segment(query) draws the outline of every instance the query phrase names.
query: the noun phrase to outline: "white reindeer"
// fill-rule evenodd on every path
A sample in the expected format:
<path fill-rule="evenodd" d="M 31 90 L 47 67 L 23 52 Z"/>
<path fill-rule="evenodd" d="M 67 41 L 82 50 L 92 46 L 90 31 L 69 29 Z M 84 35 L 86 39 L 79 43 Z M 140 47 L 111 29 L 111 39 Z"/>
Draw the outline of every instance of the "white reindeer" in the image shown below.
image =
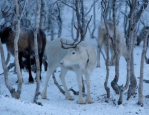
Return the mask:
<path fill-rule="evenodd" d="M 91 45 L 84 41 L 80 42 L 77 46 L 76 48 L 65 49 L 61 48 L 61 43 L 60 39 L 56 39 L 47 44 L 46 49 L 47 58 L 48 62 L 48 68 L 45 82 L 44 89 L 41 95 L 43 99 L 46 99 L 47 97 L 47 88 L 49 79 L 51 75 L 57 67 L 61 67 L 61 69 L 60 78 L 65 90 L 65 93 L 66 99 L 71 100 L 73 100 L 67 88 L 65 81 L 65 76 L 68 70 L 71 70 L 75 72 L 77 77 L 78 84 L 79 90 L 79 95 L 78 102 L 79 104 L 83 104 L 86 102 L 83 100 L 82 93 L 82 78 L 83 74 L 85 74 L 86 80 L 87 90 L 87 94 L 86 103 L 91 103 L 93 102 L 90 94 L 90 75 L 94 68 L 95 68 L 96 62 L 96 54 L 95 50 Z"/>
<path fill-rule="evenodd" d="M 103 25 L 99 26 L 98 33 L 98 40 L 97 38 L 98 42 L 97 40 L 98 44 L 98 52 L 97 50 L 98 55 L 97 59 L 98 59 L 97 67 L 100 67 L 100 55 L 101 49 L 104 44 L 105 46 L 107 41 L 106 32 L 107 32 L 106 29 L 105 24 L 101 24 Z M 126 60 L 127 56 L 127 49 L 123 34 L 119 28 L 117 26 L 116 29 L 116 36 L 118 40 L 118 53 L 120 57 L 122 55 Z M 109 47 L 111 54 L 111 60 L 110 64 L 113 65 L 115 65 L 115 55 L 113 46 L 112 41 L 113 40 L 109 39 L 109 41 L 110 47 Z M 107 26 L 110 38 L 112 38 L 113 38 L 114 32 L 114 26 L 112 22 L 107 22 Z M 106 53 L 106 49 L 105 47 L 105 51 Z"/>

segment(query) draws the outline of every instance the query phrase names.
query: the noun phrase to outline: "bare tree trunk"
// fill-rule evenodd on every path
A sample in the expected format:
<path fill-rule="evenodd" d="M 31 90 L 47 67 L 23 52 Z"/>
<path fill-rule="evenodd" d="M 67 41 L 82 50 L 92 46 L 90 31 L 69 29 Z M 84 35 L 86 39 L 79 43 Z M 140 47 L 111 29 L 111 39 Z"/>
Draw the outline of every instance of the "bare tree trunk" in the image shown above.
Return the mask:
<path fill-rule="evenodd" d="M 8 65 L 8 64 L 10 60 L 10 53 L 7 53 L 6 65 Z"/>
<path fill-rule="evenodd" d="M 48 19 L 49 24 L 51 37 L 51 41 L 54 40 L 54 27 L 53 22 L 54 24 L 53 18 L 53 14 L 51 13 L 51 17 L 50 15 Z M 52 12 L 52 9 L 50 9 L 49 12 L 51 12 Z"/>
<path fill-rule="evenodd" d="M 143 106 L 143 76 L 144 66 L 145 56 L 147 49 L 147 40 L 149 33 L 149 29 L 148 31 L 149 28 L 145 30 L 147 31 L 146 34 L 145 39 L 143 39 L 144 43 L 143 42 L 143 47 L 142 51 L 141 60 L 140 73 L 140 79 L 138 93 L 139 97 L 138 104 L 142 106 Z"/>
<path fill-rule="evenodd" d="M 61 11 L 60 7 L 57 2 L 58 15 L 57 17 L 58 25 L 58 38 L 62 37 L 61 36 L 62 30 L 62 24 Z"/>
<path fill-rule="evenodd" d="M 130 64 L 131 68 L 131 69 L 130 73 L 131 71 L 130 76 L 130 83 L 127 96 L 127 100 L 129 100 L 130 97 L 135 94 L 136 89 L 137 85 L 137 82 L 134 71 L 134 58 L 133 53 L 134 55 L 133 50 L 132 48 L 131 59 L 131 66 Z M 134 41 L 133 40 L 133 42 L 134 42 Z M 134 45 L 133 46 L 134 48 Z"/>
<path fill-rule="evenodd" d="M 4 74 L 5 84 L 9 91 L 12 97 L 17 98 L 16 95 L 15 89 L 12 87 L 8 81 L 8 71 L 7 66 L 5 62 L 5 58 L 3 49 L 1 41 L 1 38 L 0 41 L 0 49 L 1 57 L 2 65 L 4 72 Z"/>
<path fill-rule="evenodd" d="M 93 29 L 91 30 L 92 29 L 88 27 L 89 32 L 90 34 L 90 36 L 92 39 L 97 37 L 94 36 L 94 34 L 96 27 L 96 4 L 95 3 L 99 0 L 94 0 L 93 3 Z M 85 17 L 87 15 L 86 13 Z M 87 13 L 89 13 L 88 11 Z"/>
<path fill-rule="evenodd" d="M 132 96 L 130 95 L 134 95 L 136 90 L 137 84 L 137 82 L 134 71 L 134 58 L 133 54 L 134 50 L 133 51 L 134 44 L 135 38 L 134 40 L 136 33 L 136 27 L 137 23 L 141 16 L 143 12 L 147 7 L 148 3 L 148 0 L 143 0 L 143 3 L 139 10 L 136 12 L 135 13 L 135 17 L 134 15 L 135 19 L 134 17 L 133 21 L 134 19 L 133 24 L 131 28 L 133 28 L 134 33 L 133 36 L 132 41 L 133 39 L 131 46 L 132 46 L 131 57 L 131 63 L 130 67 L 131 65 L 130 69 L 131 67 L 130 73 L 131 71 L 130 76 L 130 84 L 128 92 L 127 99 L 128 99 Z M 129 7 L 131 8 L 133 6 L 130 5 Z M 128 30 L 127 32 L 129 32 Z"/>
<path fill-rule="evenodd" d="M 78 28 L 75 27 L 78 32 L 80 33 L 81 39 L 81 41 L 84 41 L 85 40 L 85 36 L 87 31 L 88 26 L 92 18 L 92 15 L 86 26 L 85 28 L 85 19 L 84 15 L 85 17 L 84 12 L 84 5 L 83 0 L 80 0 L 80 1 L 79 3 L 79 1 L 79 0 L 77 0 L 75 2 L 75 8 L 77 20 L 78 26 Z M 79 34 L 77 34 L 77 40 L 79 36 L 78 37 Z M 79 8 L 79 4 L 80 3 L 80 7 L 82 8 Z"/>
<path fill-rule="evenodd" d="M 124 35 L 126 39 L 126 46 L 128 43 L 128 33 L 127 29 L 128 23 L 128 19 L 127 15 L 126 15 L 128 11 L 128 6 L 126 1 L 125 8 L 125 15 L 123 12 L 124 16 Z"/>
<path fill-rule="evenodd" d="M 52 22 L 51 22 L 50 26 L 51 28 L 50 28 L 50 32 L 51 32 L 51 41 L 54 40 L 54 28 Z M 51 20 L 52 21 L 52 20 Z"/>
<path fill-rule="evenodd" d="M 20 15 L 19 12 L 19 7 L 18 0 L 15 0 L 16 10 L 17 20 L 16 29 L 16 33 L 14 42 L 14 46 L 15 52 L 14 51 L 15 57 L 15 63 L 17 72 L 18 82 L 17 97 L 15 98 L 20 98 L 20 96 L 22 88 L 22 81 L 23 81 L 20 69 L 18 57 L 18 43 L 20 31 L 20 20 L 21 20 L 24 9 L 25 9 L 26 1 L 24 3 L 23 9 Z"/>
<path fill-rule="evenodd" d="M 80 15 L 81 13 L 81 20 L 82 28 L 80 28 L 81 40 L 85 40 L 85 34 L 84 36 L 85 28 L 85 23 L 84 10 L 84 4 L 83 0 L 80 0 L 81 6 Z"/>
<path fill-rule="evenodd" d="M 112 14 L 113 10 L 112 12 L 113 6 L 113 0 L 108 0 L 109 4 L 108 12 L 109 12 L 107 16 L 107 19 L 111 21 L 112 19 Z"/>
<path fill-rule="evenodd" d="M 41 0 L 41 4 L 40 17 L 40 28 L 43 29 L 44 29 L 44 25 L 45 15 L 45 0 Z"/>
<path fill-rule="evenodd" d="M 107 71 L 106 75 L 106 79 L 104 83 L 104 86 L 107 93 L 107 97 L 109 100 L 110 96 L 110 88 L 108 86 L 109 72 L 109 34 L 107 33 L 106 37 L 108 38 L 107 41 L 107 47 L 106 45 L 107 48 L 106 53 L 107 57 L 106 62 L 106 71 Z M 107 102 L 109 101 L 107 100 L 106 100 Z"/>
<path fill-rule="evenodd" d="M 34 47 L 35 53 L 36 67 L 37 68 L 36 71 L 36 81 L 37 81 L 35 93 L 34 97 L 33 102 L 37 104 L 42 105 L 40 102 L 37 102 L 38 96 L 40 95 L 39 91 L 40 87 L 40 63 L 42 62 L 39 62 L 39 58 L 38 47 L 37 37 L 38 29 L 38 16 L 39 4 L 38 0 L 36 0 L 36 17 L 35 24 L 36 28 L 35 26 L 34 37 L 34 45 L 35 43 Z"/>
<path fill-rule="evenodd" d="M 128 44 L 129 42 L 128 47 L 128 51 L 127 66 L 127 76 L 126 83 L 124 87 L 123 86 L 119 87 L 120 95 L 118 102 L 118 104 L 122 104 L 123 100 L 123 95 L 124 91 L 128 88 L 130 82 L 131 70 L 132 69 L 131 66 L 131 60 L 132 62 L 131 58 L 132 60 L 131 56 L 133 47 L 133 43 L 134 31 L 134 25 L 133 27 L 134 21 L 134 15 L 136 7 L 137 0 L 136 2 L 136 0 L 132 0 L 130 4 L 131 5 L 130 10 L 129 25 L 129 35 Z"/>
<path fill-rule="evenodd" d="M 113 3 L 113 20 L 114 30 L 114 34 L 113 38 L 114 42 L 113 41 L 114 45 L 114 48 L 116 61 L 115 64 L 116 62 L 115 69 L 115 77 L 113 81 L 111 83 L 112 88 L 113 88 L 117 95 L 118 93 L 119 95 L 119 88 L 117 83 L 119 79 L 119 60 L 120 56 L 119 58 L 118 47 L 118 38 L 116 36 L 116 18 L 115 13 L 116 15 L 116 8 L 115 10 L 116 6 L 116 0 L 114 0 Z"/>
<path fill-rule="evenodd" d="M 108 100 L 110 97 L 110 88 L 108 86 L 109 72 L 109 38 L 110 40 L 109 31 L 107 25 L 107 21 L 106 23 L 107 19 L 109 4 L 110 3 L 106 0 L 102 0 L 101 3 L 103 11 L 103 16 L 104 22 L 106 29 L 106 38 L 107 36 L 106 40 L 107 38 L 106 49 L 107 49 L 106 52 L 107 57 L 106 62 L 106 71 L 107 71 L 106 75 L 106 79 L 104 83 L 104 86 L 107 93 L 107 98 L 106 102 L 108 102 Z"/>
<path fill-rule="evenodd" d="M 78 30 L 76 30 L 80 33 L 81 33 L 81 29 L 82 27 L 80 21 L 79 6 L 78 0 L 75 0 L 75 2 L 76 14 L 78 26 Z M 79 37 L 79 36 L 78 35 L 78 37 Z M 77 37 L 77 39 L 78 39 L 78 38 Z"/>
<path fill-rule="evenodd" d="M 77 21 L 78 25 L 78 26 L 77 28 L 74 24 L 74 26 L 77 31 L 77 36 L 75 41 L 77 41 L 78 37 L 79 39 L 79 33 L 81 37 L 81 41 L 84 41 L 85 40 L 85 36 L 87 31 L 88 26 L 92 18 L 92 15 L 91 17 L 89 21 L 88 20 L 86 27 L 85 24 L 85 19 L 84 8 L 84 4 L 83 0 L 73 0 L 76 1 L 72 4 L 74 4 L 74 7 L 69 5 L 63 1 L 61 1 L 62 3 L 70 7 L 74 10 L 75 10 L 76 14 Z"/>
<path fill-rule="evenodd" d="M 73 40 L 76 41 L 78 40 L 77 36 L 79 36 L 79 32 L 77 30 L 76 33 L 76 39 L 74 36 L 73 30 L 74 32 L 73 28 L 74 30 L 74 23 L 75 15 L 74 17 L 75 13 L 74 15 L 74 9 L 72 9 L 72 14 L 71 27 L 71 35 Z M 74 2 L 76 0 L 73 0 L 73 4 Z"/>
<path fill-rule="evenodd" d="M 55 73 L 54 71 L 52 75 L 54 82 L 54 83 L 58 88 L 61 93 L 65 95 L 65 92 L 58 83 L 55 77 L 55 76 L 54 72 Z"/>
<path fill-rule="evenodd" d="M 96 3 L 95 5 L 96 0 L 94 0 L 93 15 L 93 25 L 94 25 L 93 29 L 91 33 L 91 37 L 94 38 L 95 38 L 94 34 L 96 27 Z"/>

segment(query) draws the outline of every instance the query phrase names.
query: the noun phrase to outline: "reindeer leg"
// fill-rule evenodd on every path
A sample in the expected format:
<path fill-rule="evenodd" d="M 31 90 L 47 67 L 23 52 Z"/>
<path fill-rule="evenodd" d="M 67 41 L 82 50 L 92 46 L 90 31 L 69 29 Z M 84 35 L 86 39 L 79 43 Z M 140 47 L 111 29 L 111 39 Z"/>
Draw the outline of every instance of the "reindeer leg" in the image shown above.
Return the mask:
<path fill-rule="evenodd" d="M 29 77 L 28 81 L 29 83 L 33 83 L 34 81 L 33 76 L 32 78 L 31 67 L 30 58 L 30 54 L 28 54 L 26 59 L 27 63 L 27 68 L 29 73 Z"/>
<path fill-rule="evenodd" d="M 39 56 L 40 68 L 40 81 L 42 77 L 41 76 L 42 64 L 43 53 L 40 53 Z"/>
<path fill-rule="evenodd" d="M 85 104 L 85 101 L 83 100 L 82 89 L 82 85 L 83 87 L 82 82 L 82 72 L 78 71 L 76 72 L 78 84 L 79 91 L 79 95 L 78 102 L 80 104 Z"/>
<path fill-rule="evenodd" d="M 48 64 L 45 57 L 42 59 L 42 61 L 44 66 L 44 70 L 47 71 L 47 68 Z"/>
<path fill-rule="evenodd" d="M 93 103 L 90 92 L 90 77 L 89 73 L 87 73 L 85 74 L 86 80 L 87 92 L 87 93 L 86 103 L 90 103 L 89 104 Z"/>
<path fill-rule="evenodd" d="M 70 100 L 74 100 L 73 99 L 70 94 L 66 85 L 65 78 L 65 76 L 68 70 L 62 67 L 61 68 L 60 78 L 65 90 L 65 93 L 66 99 Z"/>
<path fill-rule="evenodd" d="M 100 56 L 101 50 L 103 43 L 104 42 L 102 38 L 100 39 L 99 40 L 99 41 L 97 49 L 97 67 L 100 67 Z M 98 41 L 97 40 L 97 42 L 98 42 Z"/>
<path fill-rule="evenodd" d="M 51 67 L 48 65 L 47 73 L 46 76 L 44 88 L 41 94 L 41 96 L 43 99 L 47 99 L 47 90 L 48 82 L 52 73 L 53 73 L 56 67 L 57 66 L 53 66 Z"/>
<path fill-rule="evenodd" d="M 98 46 L 97 51 L 97 67 L 100 67 L 100 56 L 101 48 L 102 47 Z"/>
<path fill-rule="evenodd" d="M 19 62 L 21 73 L 22 71 L 23 67 L 22 60 L 22 56 L 23 58 L 22 53 L 19 53 Z"/>
<path fill-rule="evenodd" d="M 115 53 L 113 49 L 113 47 L 110 47 L 111 56 L 110 65 L 113 66 L 115 65 Z"/>

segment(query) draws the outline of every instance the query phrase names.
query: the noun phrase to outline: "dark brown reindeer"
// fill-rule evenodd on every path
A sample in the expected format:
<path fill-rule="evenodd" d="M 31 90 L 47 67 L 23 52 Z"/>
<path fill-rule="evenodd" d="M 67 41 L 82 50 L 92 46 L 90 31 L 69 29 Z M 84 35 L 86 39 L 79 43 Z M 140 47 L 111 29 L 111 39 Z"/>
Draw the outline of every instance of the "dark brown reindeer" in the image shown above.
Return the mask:
<path fill-rule="evenodd" d="M 22 28 L 21 27 L 20 35 L 18 43 L 18 53 L 19 57 L 18 57 L 21 70 L 23 68 L 22 61 L 22 57 L 26 58 L 27 64 L 27 68 L 29 73 L 29 77 L 28 81 L 32 83 L 33 82 L 34 82 L 31 71 L 31 64 L 30 62 L 31 56 L 35 57 L 34 46 L 34 29 Z M 15 31 L 10 27 L 2 27 L 0 30 L 0 37 L 3 44 L 7 44 L 6 45 L 8 52 L 14 56 L 14 47 Z M 39 53 L 40 69 L 42 64 L 42 59 L 43 57 L 46 44 L 46 36 L 44 32 L 43 32 L 39 27 L 37 36 L 38 48 Z M 40 76 L 41 78 L 41 75 Z"/>

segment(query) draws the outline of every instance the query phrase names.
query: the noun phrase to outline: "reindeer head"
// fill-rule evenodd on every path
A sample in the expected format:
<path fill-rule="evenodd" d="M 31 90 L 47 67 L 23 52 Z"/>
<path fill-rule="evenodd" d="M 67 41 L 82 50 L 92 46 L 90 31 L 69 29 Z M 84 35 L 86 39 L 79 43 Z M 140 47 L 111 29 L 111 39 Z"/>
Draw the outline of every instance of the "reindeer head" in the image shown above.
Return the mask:
<path fill-rule="evenodd" d="M 9 27 L 4 27 L 0 29 L 0 35 L 1 41 L 2 43 L 6 43 L 8 38 L 10 34 L 11 32 L 12 34 L 12 29 Z"/>
<path fill-rule="evenodd" d="M 65 67 L 71 69 L 69 68 L 74 68 L 74 67 L 79 69 L 80 68 L 84 70 L 86 67 L 88 63 L 89 58 L 88 53 L 85 47 L 84 47 L 80 45 L 79 45 L 74 48 L 69 49 L 68 52 L 60 62 L 61 65 Z"/>

